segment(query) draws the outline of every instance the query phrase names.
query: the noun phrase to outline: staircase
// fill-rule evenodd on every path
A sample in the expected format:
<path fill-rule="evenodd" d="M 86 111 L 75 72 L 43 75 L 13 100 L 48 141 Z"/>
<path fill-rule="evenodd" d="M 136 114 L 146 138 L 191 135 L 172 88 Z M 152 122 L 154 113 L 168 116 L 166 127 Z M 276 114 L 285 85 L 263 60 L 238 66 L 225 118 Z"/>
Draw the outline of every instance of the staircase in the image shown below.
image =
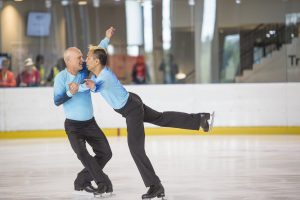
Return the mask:
<path fill-rule="evenodd" d="M 261 60 L 260 64 L 254 64 L 252 69 L 248 69 L 244 70 L 242 76 L 236 76 L 235 80 L 237 83 L 272 82 L 300 82 L 300 38 L 294 38 L 290 44 L 285 44 L 278 50 L 273 51 L 271 54 Z M 292 66 L 290 55 L 295 55 L 294 62 Z M 298 65 L 296 65 L 296 58 L 299 58 Z"/>

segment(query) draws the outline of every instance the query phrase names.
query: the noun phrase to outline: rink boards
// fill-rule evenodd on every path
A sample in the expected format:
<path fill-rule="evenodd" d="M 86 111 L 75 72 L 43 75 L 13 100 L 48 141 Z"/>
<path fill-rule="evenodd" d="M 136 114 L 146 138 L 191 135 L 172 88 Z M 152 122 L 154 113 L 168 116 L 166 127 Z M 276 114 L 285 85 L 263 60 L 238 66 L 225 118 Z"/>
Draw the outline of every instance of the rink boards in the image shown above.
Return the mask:
<path fill-rule="evenodd" d="M 145 104 L 159 111 L 167 111 L 171 110 L 191 113 L 215 111 L 216 115 L 215 120 L 215 127 L 212 134 L 300 134 L 300 92 L 300 83 L 272 83 L 270 84 L 210 84 L 176 85 L 161 85 L 125 86 L 129 91 L 134 92 L 141 96 Z M 56 107 L 53 102 L 53 88 L 24 88 L 0 89 L 0 138 L 64 137 L 63 124 L 65 119 L 62 106 Z M 95 118 L 97 122 L 107 135 L 112 136 L 121 136 L 126 135 L 126 125 L 125 120 L 105 103 L 99 94 L 92 94 Z M 177 129 L 161 128 L 145 123 L 146 133 L 148 135 L 204 134 L 198 131 L 189 131 Z"/>

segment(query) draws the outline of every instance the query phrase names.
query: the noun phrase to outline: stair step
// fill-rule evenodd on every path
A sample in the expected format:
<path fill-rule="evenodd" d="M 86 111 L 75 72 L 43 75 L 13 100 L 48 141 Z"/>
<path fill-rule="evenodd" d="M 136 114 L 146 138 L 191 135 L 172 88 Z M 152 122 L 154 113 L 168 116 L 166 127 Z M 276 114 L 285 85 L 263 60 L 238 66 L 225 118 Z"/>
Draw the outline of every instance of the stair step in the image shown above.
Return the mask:
<path fill-rule="evenodd" d="M 238 83 L 261 82 L 278 82 L 287 81 L 287 76 L 289 81 L 300 81 L 300 69 L 287 69 L 287 55 L 295 54 L 300 57 L 299 51 L 300 53 L 300 38 L 294 38 L 290 44 L 285 44 L 278 50 L 273 51 L 270 56 L 261 59 L 261 63 L 252 65 L 252 69 L 248 69 L 244 70 L 242 76 L 236 76 L 234 80 Z"/>
<path fill-rule="evenodd" d="M 247 77 L 251 75 L 253 70 L 252 70 L 246 69 L 248 70 L 244 70 L 243 73 L 243 77 Z"/>

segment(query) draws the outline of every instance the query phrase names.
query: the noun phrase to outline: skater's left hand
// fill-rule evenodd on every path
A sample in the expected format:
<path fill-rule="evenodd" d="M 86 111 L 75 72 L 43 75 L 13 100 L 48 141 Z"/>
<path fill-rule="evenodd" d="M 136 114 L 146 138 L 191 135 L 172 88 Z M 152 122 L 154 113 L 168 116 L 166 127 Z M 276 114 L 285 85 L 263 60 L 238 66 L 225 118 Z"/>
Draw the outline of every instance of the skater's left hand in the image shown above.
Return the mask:
<path fill-rule="evenodd" d="M 107 31 L 106 29 L 106 36 L 108 39 L 112 39 L 111 38 L 113 35 L 115 31 L 115 28 L 114 27 L 110 27 Z"/>

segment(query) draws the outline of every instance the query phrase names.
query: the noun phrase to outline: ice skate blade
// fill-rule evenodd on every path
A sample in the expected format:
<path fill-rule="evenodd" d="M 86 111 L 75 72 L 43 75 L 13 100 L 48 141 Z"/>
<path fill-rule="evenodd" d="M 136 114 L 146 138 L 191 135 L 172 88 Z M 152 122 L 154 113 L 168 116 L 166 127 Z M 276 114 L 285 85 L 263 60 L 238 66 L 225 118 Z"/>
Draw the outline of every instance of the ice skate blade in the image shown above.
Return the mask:
<path fill-rule="evenodd" d="M 208 132 L 211 132 L 213 128 L 215 114 L 214 110 L 210 115 L 209 125 L 209 129 Z"/>
<path fill-rule="evenodd" d="M 75 195 L 84 196 L 88 196 L 93 197 L 94 195 L 94 193 L 87 192 L 83 190 L 79 191 L 74 191 L 73 194 Z"/>
<path fill-rule="evenodd" d="M 158 197 L 149 198 L 145 198 L 141 200 L 157 200 L 155 199 L 167 200 L 167 199 L 165 195 L 165 194 L 161 195 L 156 196 Z"/>
<path fill-rule="evenodd" d="M 151 198 L 146 198 L 142 200 L 157 200 L 155 199 L 167 200 L 167 198 L 165 197 L 155 197 Z"/>
<path fill-rule="evenodd" d="M 113 193 L 104 193 L 102 194 L 94 194 L 94 198 L 101 199 L 107 199 L 112 198 L 117 195 Z"/>

